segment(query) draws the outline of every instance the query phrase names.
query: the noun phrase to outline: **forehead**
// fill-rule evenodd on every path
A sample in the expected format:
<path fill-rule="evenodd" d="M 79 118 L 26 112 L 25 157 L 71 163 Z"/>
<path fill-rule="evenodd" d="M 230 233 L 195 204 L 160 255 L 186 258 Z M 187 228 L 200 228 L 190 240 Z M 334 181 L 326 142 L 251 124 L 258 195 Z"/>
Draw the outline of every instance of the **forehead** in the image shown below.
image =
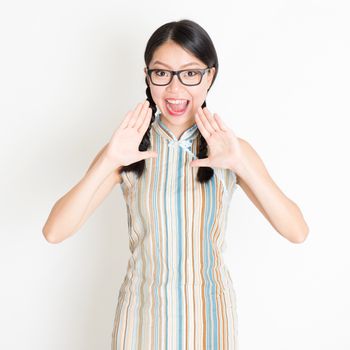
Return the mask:
<path fill-rule="evenodd" d="M 175 69 L 183 67 L 200 67 L 204 64 L 191 53 L 186 50 L 179 45 L 173 42 L 166 42 L 156 49 L 154 53 L 151 61 L 150 66 L 156 65 L 157 66 L 170 68 Z"/>

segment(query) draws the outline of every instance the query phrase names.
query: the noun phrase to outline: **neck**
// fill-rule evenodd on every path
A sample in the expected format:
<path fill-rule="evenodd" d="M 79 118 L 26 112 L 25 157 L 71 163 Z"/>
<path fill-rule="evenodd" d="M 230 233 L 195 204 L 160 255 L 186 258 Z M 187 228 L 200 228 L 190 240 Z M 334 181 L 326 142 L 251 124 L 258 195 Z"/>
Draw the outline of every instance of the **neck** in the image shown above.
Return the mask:
<path fill-rule="evenodd" d="M 189 120 L 185 123 L 180 125 L 169 123 L 169 121 L 160 114 L 160 121 L 174 134 L 177 139 L 179 139 L 183 133 L 195 124 L 195 120 L 193 119 Z"/>

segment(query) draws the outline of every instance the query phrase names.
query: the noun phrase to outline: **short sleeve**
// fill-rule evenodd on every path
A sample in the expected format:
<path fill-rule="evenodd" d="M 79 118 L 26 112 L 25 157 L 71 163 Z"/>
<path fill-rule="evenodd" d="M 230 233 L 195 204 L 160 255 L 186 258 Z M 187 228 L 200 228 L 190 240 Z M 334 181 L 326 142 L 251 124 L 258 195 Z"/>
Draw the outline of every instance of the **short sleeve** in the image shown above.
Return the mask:
<path fill-rule="evenodd" d="M 215 174 L 219 179 L 222 183 L 226 194 L 232 194 L 235 190 L 237 186 L 237 177 L 235 172 L 230 169 L 217 168 L 213 168 Z"/>
<path fill-rule="evenodd" d="M 230 181 L 232 188 L 232 189 L 230 188 L 231 191 L 235 191 L 237 188 L 237 176 L 235 172 L 229 169 L 227 169 L 229 174 L 228 176 L 232 178 L 232 180 Z"/>

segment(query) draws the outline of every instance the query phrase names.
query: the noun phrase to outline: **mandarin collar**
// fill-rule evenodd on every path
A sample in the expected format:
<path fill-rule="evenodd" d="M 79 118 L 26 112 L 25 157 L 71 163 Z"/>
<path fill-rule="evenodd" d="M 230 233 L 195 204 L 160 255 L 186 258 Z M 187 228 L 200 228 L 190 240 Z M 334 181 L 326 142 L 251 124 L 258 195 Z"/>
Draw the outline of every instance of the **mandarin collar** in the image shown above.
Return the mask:
<path fill-rule="evenodd" d="M 156 114 L 154 122 L 152 124 L 162 137 L 163 136 L 170 141 L 178 141 L 193 140 L 197 136 L 199 132 L 198 127 L 196 123 L 187 129 L 183 132 L 179 139 L 175 136 L 173 132 L 162 122 L 160 118 L 160 114 Z"/>
<path fill-rule="evenodd" d="M 190 154 L 191 154 L 194 159 L 197 159 L 196 155 L 193 154 L 190 149 L 193 142 L 199 133 L 198 127 L 196 123 L 187 129 L 183 132 L 179 139 L 175 136 L 173 132 L 162 122 L 160 118 L 160 114 L 156 114 L 155 119 L 152 125 L 157 133 L 168 141 L 168 147 L 175 146 L 179 146 L 181 147 Z"/>

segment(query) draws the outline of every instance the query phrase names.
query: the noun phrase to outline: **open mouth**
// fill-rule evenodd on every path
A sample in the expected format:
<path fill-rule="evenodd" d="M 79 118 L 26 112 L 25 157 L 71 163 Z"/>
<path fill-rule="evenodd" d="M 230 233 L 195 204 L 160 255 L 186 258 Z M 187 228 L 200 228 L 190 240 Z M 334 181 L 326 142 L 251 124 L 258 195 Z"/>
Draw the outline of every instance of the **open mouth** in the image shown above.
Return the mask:
<path fill-rule="evenodd" d="M 189 105 L 190 101 L 185 99 L 177 99 L 179 100 L 173 99 L 166 99 L 166 105 L 168 112 L 172 115 L 181 115 L 185 113 Z"/>

